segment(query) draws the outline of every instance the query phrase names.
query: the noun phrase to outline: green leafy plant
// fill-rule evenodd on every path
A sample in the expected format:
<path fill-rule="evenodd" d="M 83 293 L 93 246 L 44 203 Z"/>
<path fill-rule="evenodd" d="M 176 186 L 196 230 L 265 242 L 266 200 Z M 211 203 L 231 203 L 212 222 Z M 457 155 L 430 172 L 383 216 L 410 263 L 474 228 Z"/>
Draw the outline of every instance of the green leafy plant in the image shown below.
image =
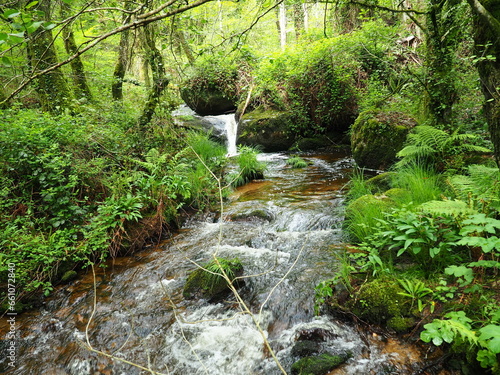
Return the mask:
<path fill-rule="evenodd" d="M 308 164 L 305 160 L 298 156 L 295 156 L 288 158 L 286 162 L 290 167 L 295 168 L 304 168 L 308 166 Z"/>
<path fill-rule="evenodd" d="M 432 289 L 426 287 L 424 283 L 417 279 L 413 280 L 405 279 L 398 279 L 399 284 L 404 288 L 405 292 L 398 294 L 408 297 L 412 299 L 411 307 L 412 309 L 416 300 L 417 304 L 418 312 L 422 312 L 425 306 L 424 297 L 432 293 Z M 433 313 L 434 305 L 435 304 L 431 304 L 431 313 Z"/>
<path fill-rule="evenodd" d="M 410 133 L 407 138 L 407 145 L 397 155 L 403 159 L 397 164 L 400 166 L 419 160 L 435 166 L 440 170 L 444 169 L 446 164 L 452 163 L 453 156 L 465 153 L 487 153 L 492 152 L 488 149 L 468 142 L 474 141 L 478 138 L 476 135 L 467 133 L 459 133 L 459 128 L 450 134 L 443 130 L 427 125 L 421 125 L 414 128 L 413 132 Z"/>

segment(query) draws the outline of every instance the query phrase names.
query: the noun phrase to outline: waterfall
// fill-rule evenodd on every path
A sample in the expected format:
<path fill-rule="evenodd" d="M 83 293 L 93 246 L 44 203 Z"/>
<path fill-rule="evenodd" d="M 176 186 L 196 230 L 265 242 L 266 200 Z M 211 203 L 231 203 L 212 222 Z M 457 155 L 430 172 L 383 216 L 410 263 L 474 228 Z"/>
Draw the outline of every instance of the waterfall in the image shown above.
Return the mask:
<path fill-rule="evenodd" d="M 229 114 L 227 115 L 223 115 L 225 118 L 225 127 L 227 139 L 227 149 L 229 157 L 237 154 L 237 145 L 236 147 L 237 136 L 238 124 L 235 118 L 235 114 Z"/>
<path fill-rule="evenodd" d="M 215 132 L 221 133 L 226 138 L 227 152 L 228 156 L 232 156 L 237 154 L 237 148 L 236 144 L 237 138 L 237 132 L 238 124 L 235 118 L 235 114 L 234 113 L 228 114 L 212 116 L 206 116 L 202 118 L 208 122 L 212 125 Z"/>

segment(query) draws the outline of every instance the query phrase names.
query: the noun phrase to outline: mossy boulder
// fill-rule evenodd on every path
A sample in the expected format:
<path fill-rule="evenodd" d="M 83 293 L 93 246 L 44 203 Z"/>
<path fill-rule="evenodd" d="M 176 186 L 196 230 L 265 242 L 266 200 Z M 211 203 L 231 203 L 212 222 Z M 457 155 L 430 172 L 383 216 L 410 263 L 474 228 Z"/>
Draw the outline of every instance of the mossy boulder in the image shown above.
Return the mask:
<path fill-rule="evenodd" d="M 238 130 L 238 143 L 247 146 L 254 146 L 259 148 L 266 152 L 286 151 L 294 144 L 295 138 L 290 131 L 290 126 L 292 122 L 292 117 L 289 113 L 281 111 L 269 109 L 258 108 L 244 113 L 240 118 Z"/>
<path fill-rule="evenodd" d="M 180 90 L 180 96 L 189 107 L 201 116 L 212 115 L 218 115 L 235 111 L 237 106 L 238 98 L 238 67 L 234 65 L 228 65 L 223 61 L 203 59 L 193 67 L 189 77 L 182 82 Z"/>
<path fill-rule="evenodd" d="M 293 364 L 291 368 L 291 373 L 294 375 L 325 375 L 348 360 L 350 356 L 348 354 L 342 355 L 321 354 L 316 356 L 310 356 L 302 358 Z"/>
<path fill-rule="evenodd" d="M 410 317 L 395 316 L 389 319 L 386 324 L 388 328 L 392 329 L 398 333 L 403 333 L 407 332 L 412 328 L 414 327 L 416 323 L 414 318 Z"/>
<path fill-rule="evenodd" d="M 364 211 L 366 211 L 368 206 L 370 206 L 378 211 L 383 212 L 388 211 L 390 208 L 395 207 L 396 203 L 390 198 L 384 194 L 380 195 L 366 194 L 352 201 L 347 205 L 345 215 L 345 220 L 348 221 L 355 215 Z"/>
<path fill-rule="evenodd" d="M 386 191 L 381 195 L 383 195 L 394 201 L 399 202 L 406 202 L 410 201 L 412 196 L 411 192 L 405 189 L 401 188 L 393 188 Z"/>
<path fill-rule="evenodd" d="M 353 157 L 356 162 L 360 167 L 376 169 L 384 169 L 393 164 L 396 160 L 396 154 L 402 149 L 408 133 L 411 129 L 417 125 L 415 120 L 400 112 L 386 112 L 371 110 L 361 113 L 356 120 L 351 128 L 351 145 Z"/>
<path fill-rule="evenodd" d="M 181 97 L 187 105 L 198 114 L 202 116 L 211 115 L 218 115 L 233 112 L 236 110 L 236 98 L 228 95 L 224 92 L 217 88 L 211 87 L 204 88 L 200 87 L 199 88 L 193 87 L 183 87 L 180 91 Z"/>
<path fill-rule="evenodd" d="M 404 291 L 395 280 L 388 279 L 376 279 L 362 285 L 354 297 L 347 303 L 354 314 L 362 319 L 371 323 L 380 324 L 384 324 L 394 318 L 410 316 L 409 307 L 405 300 L 405 297 L 401 295 Z"/>
<path fill-rule="evenodd" d="M 231 281 L 243 274 L 243 267 L 239 259 L 233 259 L 217 258 L 217 262 L 214 260 L 195 270 L 188 276 L 183 292 L 184 297 L 187 298 L 201 297 L 210 300 L 216 299 L 226 294 L 230 289 L 227 281 L 222 275 L 221 267 L 222 268 Z M 238 284 L 234 284 L 232 285 L 239 286 Z"/>
<path fill-rule="evenodd" d="M 395 174 L 395 172 L 385 172 L 377 175 L 368 179 L 366 182 L 367 186 L 371 189 L 372 192 L 376 192 L 380 193 L 390 189 L 391 187 L 392 179 Z"/>

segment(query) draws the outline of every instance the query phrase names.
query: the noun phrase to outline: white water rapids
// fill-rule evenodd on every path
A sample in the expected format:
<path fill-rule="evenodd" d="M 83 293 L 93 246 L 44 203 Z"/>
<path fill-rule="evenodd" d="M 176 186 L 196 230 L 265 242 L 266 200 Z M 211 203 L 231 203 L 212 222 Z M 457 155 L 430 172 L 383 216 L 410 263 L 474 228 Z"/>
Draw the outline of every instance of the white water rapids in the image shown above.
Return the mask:
<path fill-rule="evenodd" d="M 86 342 L 85 332 L 92 312 L 94 294 L 91 272 L 70 284 L 59 288 L 42 309 L 19 316 L 19 341 L 18 367 L 11 371 L 0 358 L 0 371 L 9 374 L 68 374 L 72 375 L 115 374 L 135 375 L 148 373 L 118 359 L 123 359 L 164 374 L 177 375 L 195 374 L 226 375 L 279 375 L 280 371 L 264 346 L 263 338 L 249 315 L 242 313 L 234 297 L 230 295 L 215 304 L 205 300 L 184 300 L 182 291 L 187 275 L 197 267 L 193 262 L 202 263 L 210 260 L 215 252 L 218 256 L 241 259 L 246 275 L 253 275 L 239 291 L 243 299 L 256 317 L 277 358 L 288 373 L 297 357 L 293 355 L 292 348 L 303 330 L 319 330 L 328 334 L 321 344 L 321 351 L 335 354 L 352 353 L 351 360 L 330 374 L 410 374 L 415 357 L 403 344 L 388 346 L 388 342 L 370 334 L 364 334 L 327 316 L 316 317 L 313 310 L 314 288 L 320 281 L 333 276 L 337 267 L 336 257 L 341 246 L 342 190 L 352 166 L 351 160 L 342 155 L 302 155 L 311 165 L 305 169 L 293 170 L 286 165 L 287 154 L 267 154 L 262 157 L 269 165 L 265 180 L 253 182 L 237 190 L 225 206 L 222 220 L 212 215 L 189 221 L 178 235 L 159 247 L 107 263 L 109 268 L 97 270 L 97 304 L 93 320 L 88 326 L 89 340 L 93 347 L 116 358 L 112 360 L 103 355 L 90 352 L 82 343 Z"/>

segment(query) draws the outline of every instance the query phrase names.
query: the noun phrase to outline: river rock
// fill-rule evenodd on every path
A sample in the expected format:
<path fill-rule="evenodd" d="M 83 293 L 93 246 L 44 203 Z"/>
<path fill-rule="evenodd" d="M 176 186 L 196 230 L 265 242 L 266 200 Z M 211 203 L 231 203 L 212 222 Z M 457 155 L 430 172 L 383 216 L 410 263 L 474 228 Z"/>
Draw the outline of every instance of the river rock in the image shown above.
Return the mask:
<path fill-rule="evenodd" d="M 238 143 L 247 146 L 256 146 L 265 152 L 270 152 L 287 151 L 293 145 L 295 140 L 294 136 L 289 133 L 290 125 L 293 117 L 287 112 L 268 109 L 258 108 L 244 113 L 239 120 L 238 135 Z"/>
<path fill-rule="evenodd" d="M 351 128 L 351 145 L 353 157 L 356 162 L 360 167 L 376 169 L 386 169 L 396 161 L 396 154 L 402 149 L 408 133 L 411 129 L 417 125 L 416 121 L 405 114 L 398 112 L 388 112 L 369 110 L 360 114 Z"/>
<path fill-rule="evenodd" d="M 340 355 L 320 354 L 322 355 L 304 357 L 299 360 L 292 365 L 291 370 L 292 375 L 326 375 L 335 368 L 342 364 L 348 360 L 350 356 L 346 354 L 347 355 Z"/>
<path fill-rule="evenodd" d="M 216 300 L 220 297 L 226 295 L 230 289 L 227 281 L 222 277 L 208 271 L 207 269 L 213 272 L 219 273 L 215 261 L 213 261 L 200 268 L 198 268 L 189 274 L 184 287 L 183 294 L 185 298 L 193 298 L 198 297 L 205 298 L 209 300 Z M 232 259 L 218 258 L 220 263 L 228 276 L 233 279 L 243 274 L 243 267 L 239 259 Z M 242 285 L 234 285 L 238 287 Z"/>
<path fill-rule="evenodd" d="M 190 87 L 183 87 L 180 91 L 181 97 L 187 105 L 198 114 L 202 116 L 211 115 L 218 115 L 233 112 L 236 110 L 236 99 L 228 95 L 222 91 L 216 88 Z"/>

